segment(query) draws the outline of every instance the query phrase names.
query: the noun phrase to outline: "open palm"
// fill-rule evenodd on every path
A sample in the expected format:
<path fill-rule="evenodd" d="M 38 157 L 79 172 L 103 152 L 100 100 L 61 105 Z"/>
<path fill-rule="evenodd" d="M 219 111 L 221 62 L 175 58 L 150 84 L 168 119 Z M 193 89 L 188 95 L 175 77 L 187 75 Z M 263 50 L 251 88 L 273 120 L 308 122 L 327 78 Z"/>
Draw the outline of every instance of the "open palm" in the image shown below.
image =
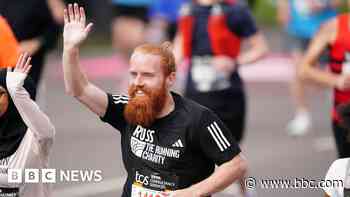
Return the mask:
<path fill-rule="evenodd" d="M 79 7 L 78 4 L 75 3 L 73 7 L 71 3 L 68 6 L 68 10 L 64 8 L 64 31 L 63 35 L 64 39 L 64 47 L 79 47 L 80 44 L 86 39 L 88 34 L 90 31 L 93 24 L 91 23 L 90 22 L 87 26 L 86 23 L 86 17 L 85 12 L 83 7 Z"/>

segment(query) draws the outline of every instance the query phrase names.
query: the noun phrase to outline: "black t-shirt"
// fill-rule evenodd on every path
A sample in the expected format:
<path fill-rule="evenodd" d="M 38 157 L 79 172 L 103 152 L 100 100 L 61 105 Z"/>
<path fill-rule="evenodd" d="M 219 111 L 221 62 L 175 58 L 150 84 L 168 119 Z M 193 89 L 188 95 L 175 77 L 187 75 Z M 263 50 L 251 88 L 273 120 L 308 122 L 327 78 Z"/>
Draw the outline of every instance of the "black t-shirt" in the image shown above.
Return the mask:
<path fill-rule="evenodd" d="M 229 79 L 224 79 L 227 77 L 222 77 L 213 70 L 203 67 L 203 63 L 200 63 L 195 69 L 193 59 L 188 77 L 188 81 L 186 89 L 186 92 L 194 94 L 197 92 L 204 92 L 222 90 L 220 87 L 225 87 L 224 89 L 230 88 L 236 91 L 240 91 L 242 87 L 242 83 L 240 78 L 238 72 L 234 72 Z M 191 6 L 191 14 L 194 18 L 193 36 L 192 45 L 192 53 L 193 57 L 202 57 L 204 56 L 209 57 L 213 55 L 208 30 L 208 20 L 212 12 L 213 6 L 201 6 L 194 3 Z M 221 7 L 222 7 L 227 19 L 227 25 L 231 32 L 243 40 L 252 36 L 258 32 L 258 30 L 254 20 L 248 8 L 237 4 L 229 5 L 222 2 Z"/>
<path fill-rule="evenodd" d="M 232 159 L 241 152 L 240 148 L 231 133 L 218 117 L 210 110 L 190 100 L 186 99 L 175 93 L 172 93 L 175 104 L 175 108 L 171 113 L 164 117 L 156 120 L 152 126 L 148 128 L 144 128 L 138 125 L 129 125 L 123 117 L 123 110 L 128 101 L 128 97 L 121 95 L 114 95 L 108 94 L 108 107 L 105 115 L 100 119 L 108 123 L 120 131 L 121 135 L 122 153 L 123 161 L 128 174 L 128 178 L 124 186 L 123 197 L 127 197 L 131 196 L 132 184 L 140 184 L 146 188 L 150 188 L 154 190 L 173 190 L 186 188 L 208 177 L 214 172 L 215 164 L 220 165 Z"/>

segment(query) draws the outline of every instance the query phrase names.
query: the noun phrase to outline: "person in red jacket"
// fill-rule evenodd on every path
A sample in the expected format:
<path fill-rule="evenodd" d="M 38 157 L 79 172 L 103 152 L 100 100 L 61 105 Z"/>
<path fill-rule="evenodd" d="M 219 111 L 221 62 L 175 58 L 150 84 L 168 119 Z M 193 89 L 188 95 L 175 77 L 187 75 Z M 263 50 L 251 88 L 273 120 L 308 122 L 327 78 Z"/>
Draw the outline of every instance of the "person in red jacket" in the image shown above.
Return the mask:
<path fill-rule="evenodd" d="M 16 65 L 16 62 L 19 55 L 19 45 L 10 27 L 5 18 L 0 15 L 0 68 L 13 67 Z"/>
<path fill-rule="evenodd" d="M 334 103 L 332 113 L 332 125 L 338 152 L 339 158 L 350 157 L 350 147 L 349 134 L 348 130 L 341 126 L 342 119 L 336 109 L 337 108 L 350 102 L 350 31 L 349 27 L 350 17 L 349 12 L 338 16 L 332 19 L 323 25 L 312 41 L 305 55 L 301 61 L 300 69 L 301 67 L 300 76 L 305 80 L 310 80 L 334 89 Z M 316 62 L 320 55 L 326 48 L 329 48 L 330 63 L 329 64 L 330 70 L 323 70 L 316 67 Z"/>
<path fill-rule="evenodd" d="M 188 76 L 185 89 L 185 96 L 211 109 L 223 120 L 230 130 L 238 142 L 242 140 L 245 122 L 246 106 L 245 92 L 242 81 L 238 72 L 238 65 L 245 65 L 256 61 L 261 58 L 267 53 L 268 49 L 264 36 L 258 30 L 248 8 L 234 1 L 206 0 L 198 0 L 184 6 L 181 10 L 178 30 L 180 31 L 175 39 L 175 50 L 177 54 L 177 61 L 182 60 L 189 62 Z M 241 52 L 241 43 L 247 42 L 248 46 L 247 50 Z"/>

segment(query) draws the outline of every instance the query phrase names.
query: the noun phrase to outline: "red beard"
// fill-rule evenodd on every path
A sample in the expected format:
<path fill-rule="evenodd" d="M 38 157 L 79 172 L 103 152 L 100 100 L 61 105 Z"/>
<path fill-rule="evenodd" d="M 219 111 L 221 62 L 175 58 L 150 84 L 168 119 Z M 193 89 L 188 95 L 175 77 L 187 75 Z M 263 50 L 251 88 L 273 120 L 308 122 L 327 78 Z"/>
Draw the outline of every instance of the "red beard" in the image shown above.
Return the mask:
<path fill-rule="evenodd" d="M 128 93 L 130 98 L 124 110 L 124 116 L 126 120 L 129 124 L 136 125 L 140 125 L 144 127 L 150 127 L 157 117 L 163 108 L 165 103 L 166 93 L 165 82 L 159 90 L 150 90 L 150 89 L 133 85 L 129 86 Z M 143 91 L 144 95 L 142 96 L 136 96 L 136 92 L 139 90 Z"/>

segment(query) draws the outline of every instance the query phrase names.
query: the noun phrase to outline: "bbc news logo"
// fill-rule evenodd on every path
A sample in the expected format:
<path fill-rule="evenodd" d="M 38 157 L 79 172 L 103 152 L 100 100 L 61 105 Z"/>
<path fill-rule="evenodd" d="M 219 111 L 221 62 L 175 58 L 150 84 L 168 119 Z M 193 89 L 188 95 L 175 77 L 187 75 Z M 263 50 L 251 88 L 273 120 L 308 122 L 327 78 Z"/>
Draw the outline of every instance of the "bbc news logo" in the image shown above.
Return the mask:
<path fill-rule="evenodd" d="M 101 170 L 67 170 L 45 169 L 8 169 L 8 183 L 46 183 L 69 182 L 101 182 L 103 179 Z"/>

